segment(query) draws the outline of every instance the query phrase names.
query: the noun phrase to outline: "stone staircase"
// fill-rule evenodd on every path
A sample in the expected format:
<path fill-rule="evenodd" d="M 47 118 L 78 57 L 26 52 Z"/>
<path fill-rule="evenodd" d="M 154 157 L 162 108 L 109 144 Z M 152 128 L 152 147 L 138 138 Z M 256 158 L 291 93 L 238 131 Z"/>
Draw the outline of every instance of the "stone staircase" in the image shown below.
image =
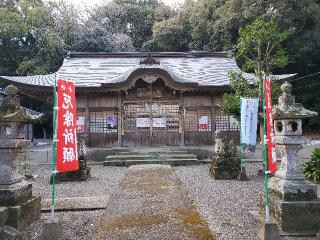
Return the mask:
<path fill-rule="evenodd" d="M 128 167 L 133 165 L 144 164 L 164 164 L 172 166 L 179 166 L 196 165 L 200 163 L 195 154 L 190 154 L 186 151 L 180 150 L 161 150 L 155 151 L 149 150 L 151 151 L 143 151 L 139 152 L 133 151 L 129 151 L 117 152 L 116 154 L 107 156 L 104 162 L 103 166 L 123 166 Z"/>

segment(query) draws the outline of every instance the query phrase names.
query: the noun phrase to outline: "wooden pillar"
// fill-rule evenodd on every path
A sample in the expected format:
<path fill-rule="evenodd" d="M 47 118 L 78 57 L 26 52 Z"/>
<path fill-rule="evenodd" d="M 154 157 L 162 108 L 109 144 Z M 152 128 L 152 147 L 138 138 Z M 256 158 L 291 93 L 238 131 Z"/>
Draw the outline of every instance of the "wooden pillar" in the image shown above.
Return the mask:
<path fill-rule="evenodd" d="M 211 96 L 211 124 L 212 141 L 212 144 L 215 144 L 215 138 L 216 124 L 215 126 L 216 121 L 215 116 L 216 118 L 216 105 L 215 96 Z"/>
<path fill-rule="evenodd" d="M 86 120 L 85 118 L 86 126 L 86 131 L 88 138 L 88 146 L 90 146 L 90 140 L 91 142 L 90 135 L 90 126 L 91 116 L 89 108 L 89 97 L 87 94 L 86 98 L 85 111 Z"/>
<path fill-rule="evenodd" d="M 180 113 L 181 118 L 180 116 L 181 122 L 180 121 L 181 132 L 181 138 L 180 145 L 183 146 L 185 145 L 185 111 L 184 98 L 183 93 L 184 92 L 180 91 L 180 104 L 181 108 Z"/>
<path fill-rule="evenodd" d="M 122 142 L 121 144 L 122 130 L 121 128 L 122 124 L 122 104 L 121 95 L 121 91 L 119 91 L 118 94 L 118 130 L 117 128 L 118 136 L 118 145 L 121 146 Z"/>

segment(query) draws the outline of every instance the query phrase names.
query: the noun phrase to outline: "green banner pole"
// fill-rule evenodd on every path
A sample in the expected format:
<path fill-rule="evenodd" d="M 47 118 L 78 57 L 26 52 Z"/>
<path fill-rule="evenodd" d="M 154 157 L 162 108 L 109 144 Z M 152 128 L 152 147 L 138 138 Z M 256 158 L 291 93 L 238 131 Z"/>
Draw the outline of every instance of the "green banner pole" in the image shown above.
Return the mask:
<path fill-rule="evenodd" d="M 263 106 L 263 132 L 264 140 L 263 142 L 264 146 L 263 151 L 264 162 L 265 182 L 265 205 L 266 203 L 265 212 L 265 222 L 268 223 L 269 223 L 270 219 L 269 208 L 269 191 L 268 187 L 269 183 L 268 160 L 268 151 L 267 153 L 268 148 L 267 143 L 266 124 L 266 113 L 265 94 L 265 89 L 264 85 L 265 79 L 265 74 L 263 73 L 259 76 L 262 77 L 262 86 Z"/>
<path fill-rule="evenodd" d="M 51 211 L 51 221 L 52 223 L 56 222 L 55 211 L 54 212 L 55 200 L 55 186 L 56 166 L 56 161 L 57 141 L 57 76 L 55 73 L 54 90 L 54 99 L 53 118 L 53 150 L 52 169 L 52 192 Z"/>
<path fill-rule="evenodd" d="M 243 171 L 243 149 L 242 136 L 242 132 L 241 125 L 242 127 L 241 120 L 241 112 L 242 102 L 242 98 L 240 98 L 240 160 L 241 174 Z"/>

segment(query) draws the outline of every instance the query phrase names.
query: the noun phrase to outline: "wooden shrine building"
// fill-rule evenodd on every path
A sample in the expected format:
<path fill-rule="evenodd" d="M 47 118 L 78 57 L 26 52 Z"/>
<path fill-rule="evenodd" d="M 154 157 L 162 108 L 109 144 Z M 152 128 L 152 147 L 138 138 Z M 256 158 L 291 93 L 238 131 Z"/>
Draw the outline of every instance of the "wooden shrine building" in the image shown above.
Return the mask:
<path fill-rule="evenodd" d="M 229 71 L 240 71 L 235 61 L 228 58 L 226 53 L 195 52 L 181 53 L 87 53 L 70 52 L 57 73 L 45 75 L 27 76 L 0 76 L 5 80 L 18 86 L 22 93 L 45 101 L 50 100 L 55 77 L 75 81 L 77 102 L 78 131 L 87 132 L 89 137 L 89 146 L 94 147 L 121 146 L 148 146 L 167 145 L 171 146 L 184 145 L 214 145 L 214 134 L 216 130 L 223 131 L 238 142 L 239 138 L 239 125 L 233 117 L 222 115 L 219 110 L 223 94 L 229 90 Z M 294 75 L 273 75 L 274 79 L 290 78 Z M 247 79 L 254 80 L 254 75 L 243 73 Z"/>

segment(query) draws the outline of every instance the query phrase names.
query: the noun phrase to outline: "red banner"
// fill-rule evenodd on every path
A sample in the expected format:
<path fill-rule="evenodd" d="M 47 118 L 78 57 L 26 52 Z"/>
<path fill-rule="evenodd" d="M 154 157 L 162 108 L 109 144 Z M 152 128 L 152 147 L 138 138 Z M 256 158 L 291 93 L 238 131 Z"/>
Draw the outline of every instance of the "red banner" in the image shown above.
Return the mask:
<path fill-rule="evenodd" d="M 265 96 L 266 112 L 267 133 L 268 145 L 268 169 L 271 173 L 275 173 L 277 171 L 276 154 L 274 128 L 272 112 L 272 104 L 271 85 L 271 81 L 268 77 L 264 82 L 264 92 Z"/>
<path fill-rule="evenodd" d="M 75 87 L 73 82 L 62 80 L 58 80 L 57 93 L 58 97 L 57 104 L 58 109 L 57 114 L 57 161 L 57 172 L 62 172 L 77 171 L 79 168 L 77 148 L 77 141 L 76 110 L 75 91 Z"/>

